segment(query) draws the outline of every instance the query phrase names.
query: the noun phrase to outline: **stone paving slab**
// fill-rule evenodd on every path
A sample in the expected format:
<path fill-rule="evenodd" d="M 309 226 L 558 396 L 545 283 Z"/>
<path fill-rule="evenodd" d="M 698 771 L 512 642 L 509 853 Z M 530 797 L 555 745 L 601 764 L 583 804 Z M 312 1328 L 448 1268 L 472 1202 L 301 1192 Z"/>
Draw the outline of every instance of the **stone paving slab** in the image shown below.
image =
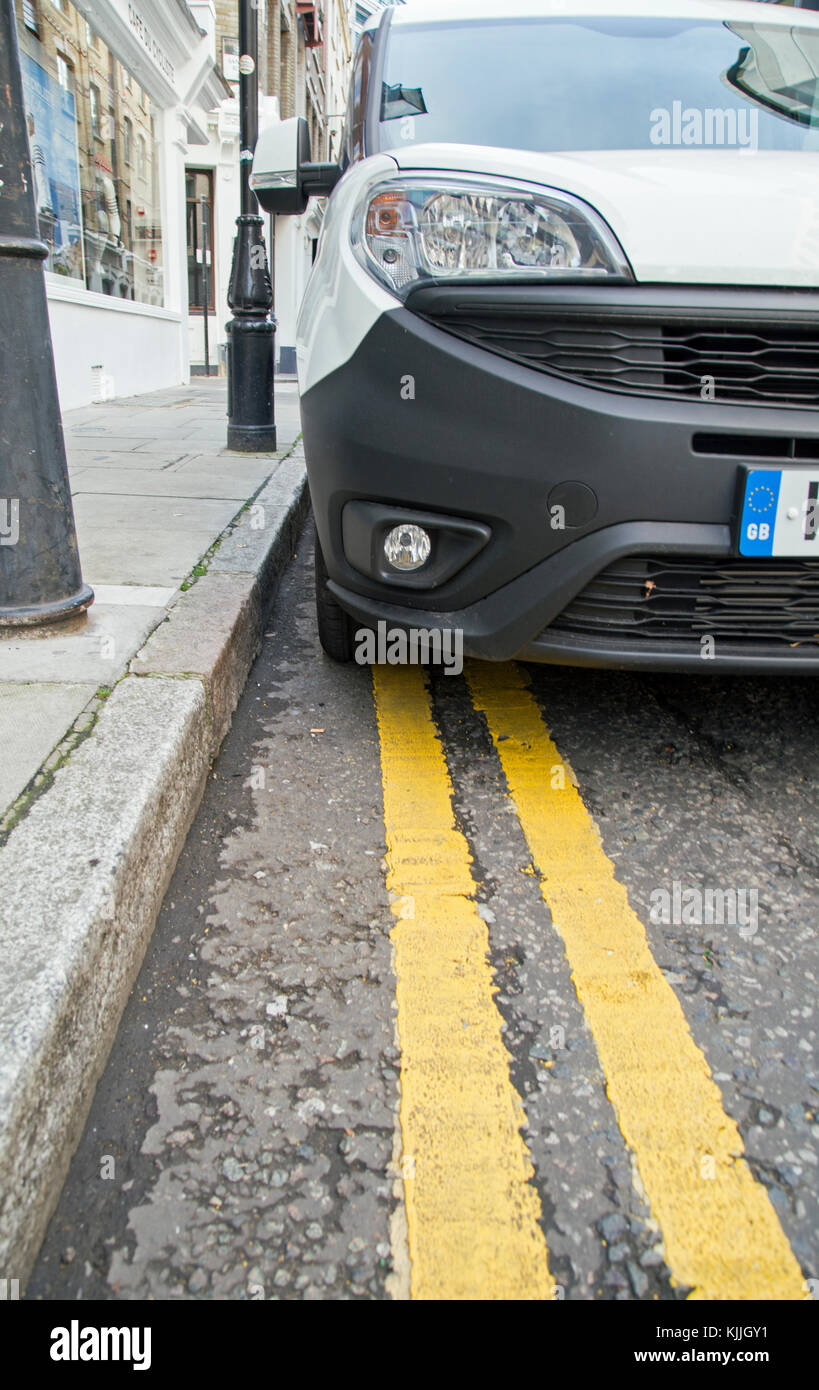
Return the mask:
<path fill-rule="evenodd" d="M 66 434 L 66 446 L 70 464 L 74 447 L 95 452 L 122 453 L 132 453 L 144 440 L 144 436 L 131 433 L 115 434 L 102 432 L 98 425 L 91 429 L 73 429 L 70 435 Z M 163 436 L 160 452 L 167 452 L 168 444 Z"/>
<path fill-rule="evenodd" d="M 204 691 L 198 682 L 129 680 L 118 687 L 104 709 L 93 737 L 84 742 L 16 829 L 0 855 L 3 896 L 0 967 L 0 1266 L 13 1278 L 24 1278 L 37 1251 L 108 1053 L 122 1009 L 142 959 L 165 888 L 198 801 L 207 771 L 209 744 Z"/>
<path fill-rule="evenodd" d="M 23 633 L 0 639 L 0 684 L 84 687 L 112 686 L 178 595 L 179 588 L 244 506 L 276 471 L 299 426 L 298 395 L 292 383 L 276 393 L 282 447 L 278 454 L 237 454 L 226 450 L 226 382 L 216 380 L 87 407 L 66 414 L 63 421 L 84 579 L 94 588 L 96 599 L 87 618 L 44 632 Z M 42 701 L 37 739 L 26 743 L 19 735 L 19 704 L 0 706 L 0 735 L 4 748 L 5 777 L 0 782 L 0 816 L 31 780 L 36 748 L 47 757 L 79 714 L 74 696 L 62 699 L 54 692 Z M 187 445 L 180 435 L 193 432 L 198 436 Z M 46 732 L 42 722 L 50 715 L 54 725 Z"/>
<path fill-rule="evenodd" d="M 161 470 L 147 468 L 143 473 L 132 468 L 83 469 L 72 473 L 72 487 L 76 508 L 77 498 L 102 495 L 212 501 L 219 500 L 237 500 L 242 504 L 271 474 L 270 459 L 258 459 L 252 463 L 205 459 L 201 455 L 181 460 Z M 81 485 L 77 485 L 81 474 Z"/>
<path fill-rule="evenodd" d="M 207 773 L 261 642 L 268 607 L 309 505 L 303 457 L 298 446 L 289 457 L 224 455 L 248 485 L 242 500 L 117 493 L 120 451 L 112 450 L 112 490 L 75 495 L 79 542 L 85 577 L 98 591 L 88 616 L 48 635 L 30 634 L 0 641 L 0 693 L 9 688 L 8 720 L 0 698 L 0 739 L 10 748 L 21 716 L 21 695 L 56 687 L 53 721 L 47 719 L 49 697 L 41 694 L 41 745 L 66 749 L 63 765 L 7 812 L 0 838 L 0 1118 L 0 1270 L 24 1285 L 59 1192 L 171 873 L 194 815 Z M 215 411 L 201 486 L 206 489 L 219 454 L 224 422 Z M 77 746 L 64 733 L 76 707 L 90 727 Z M 210 568 L 180 595 L 179 584 L 208 551 Z M 113 402 L 98 417 L 119 433 L 124 416 Z M 18 760 L 16 784 L 36 771 L 36 753 Z M 195 461 L 175 485 L 189 489 L 196 480 Z M 188 395 L 175 389 L 173 401 L 195 402 L 201 389 L 193 385 Z M 155 484 L 157 470 L 131 473 L 148 488 Z M 179 459 L 179 444 L 167 434 L 167 463 Z M 76 439 L 69 416 L 66 422 L 69 441 Z M 78 468 L 80 484 L 91 470 Z"/>
<path fill-rule="evenodd" d="M 274 477 L 256 497 L 252 506 L 242 514 L 211 560 L 210 572 L 265 574 L 265 567 L 284 567 L 298 537 L 301 499 L 304 486 L 304 459 L 300 448 L 283 461 Z"/>
<path fill-rule="evenodd" d="M 89 609 L 87 619 L 68 623 L 46 643 L 33 633 L 0 641 L 0 681 L 31 685 L 36 682 L 90 682 L 93 686 L 110 685 L 119 678 L 131 657 L 142 646 L 153 629 L 165 616 L 166 604 L 143 605 L 97 602 Z M 52 746 L 58 742 L 67 725 L 56 731 Z"/>
<path fill-rule="evenodd" d="M 207 688 L 215 752 L 226 733 L 256 651 L 264 619 L 266 596 L 271 592 L 294 547 L 305 508 L 304 467 L 299 453 L 284 462 L 216 551 L 206 575 L 180 598 L 173 611 L 173 621 L 159 625 L 130 667 L 131 673 L 142 676 L 180 674 L 200 676 Z"/>
<path fill-rule="evenodd" d="M 74 500 L 75 519 L 84 574 L 90 584 L 123 582 L 179 587 L 217 536 L 230 522 L 238 509 L 236 498 L 227 500 L 149 497 L 80 493 Z"/>
<path fill-rule="evenodd" d="M 73 483 L 80 471 L 92 468 L 109 470 L 113 465 L 117 470 L 134 469 L 141 471 L 160 471 L 170 466 L 175 461 L 197 455 L 183 449 L 169 451 L 166 445 L 154 455 L 133 450 L 105 450 L 95 446 L 87 448 L 77 446 L 76 441 L 71 441 L 67 449 L 70 477 Z"/>
<path fill-rule="evenodd" d="M 7 807 L 20 795 L 52 752 L 63 731 L 73 723 L 95 694 L 96 684 L 87 682 L 53 684 L 3 681 L 0 685 L 0 728 L 15 730 L 13 739 L 6 741 L 0 761 L 0 809 Z"/>
<path fill-rule="evenodd" d="M 121 605 L 155 607 L 168 607 L 175 596 L 175 589 L 156 586 L 124 585 L 96 585 L 95 590 L 95 600 L 97 605 Z"/>

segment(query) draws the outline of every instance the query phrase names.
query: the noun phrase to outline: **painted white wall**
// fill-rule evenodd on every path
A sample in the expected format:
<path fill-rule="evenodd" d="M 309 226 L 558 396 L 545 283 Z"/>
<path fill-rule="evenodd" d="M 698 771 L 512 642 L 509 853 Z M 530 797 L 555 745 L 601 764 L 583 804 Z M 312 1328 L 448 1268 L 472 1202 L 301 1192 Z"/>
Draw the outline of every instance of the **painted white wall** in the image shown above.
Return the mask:
<path fill-rule="evenodd" d="M 216 58 L 216 12 L 213 0 L 187 0 L 188 6 L 200 27 L 204 30 L 208 37 L 210 46 L 210 56 L 215 62 Z"/>
<path fill-rule="evenodd" d="M 63 283 L 54 285 L 55 277 L 47 276 L 48 304 L 61 410 L 71 410 L 100 399 L 134 395 L 180 383 L 183 379 L 180 355 L 180 315 L 171 311 L 114 300 L 109 296 L 93 294 L 80 288 L 72 294 Z"/>
<path fill-rule="evenodd" d="M 129 396 L 186 383 L 189 379 L 189 342 L 182 328 L 182 309 L 187 307 L 184 167 L 187 150 L 187 127 L 178 107 L 159 114 L 160 175 L 163 234 L 164 309 L 91 292 L 82 285 L 59 276 L 45 275 L 61 410 L 68 410 L 116 396 Z"/>

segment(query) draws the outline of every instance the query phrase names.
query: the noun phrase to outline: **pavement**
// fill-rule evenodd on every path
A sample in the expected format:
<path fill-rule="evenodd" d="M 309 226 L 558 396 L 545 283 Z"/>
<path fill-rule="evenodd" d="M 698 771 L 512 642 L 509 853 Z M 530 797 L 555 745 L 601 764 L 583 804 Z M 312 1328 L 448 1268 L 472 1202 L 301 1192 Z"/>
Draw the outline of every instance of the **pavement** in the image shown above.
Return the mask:
<path fill-rule="evenodd" d="M 4 816 L 102 686 L 111 687 L 174 602 L 200 560 L 248 500 L 273 473 L 277 462 L 300 434 L 296 385 L 279 388 L 277 399 L 279 456 L 228 454 L 225 448 L 225 382 L 214 380 L 67 412 L 64 427 L 79 547 L 85 580 L 94 588 L 95 600 L 85 620 L 57 629 L 48 638 L 33 632 L 0 642 L 0 733 L 5 751 L 0 770 L 0 817 Z"/>
<path fill-rule="evenodd" d="M 7 1178 L 0 1201 L 0 1266 L 24 1282 L 54 1204 L 185 835 L 260 643 L 264 617 L 307 508 L 296 384 L 277 387 L 278 453 L 251 456 L 226 451 L 225 381 L 206 379 L 185 387 L 97 405 L 65 415 L 64 426 L 83 575 L 96 594 L 89 613 L 44 633 L 31 630 L 0 641 L 0 733 L 5 751 L 0 770 L 0 1164 Z"/>
<path fill-rule="evenodd" d="M 28 1300 L 243 1300 L 516 1299 L 667 1304 L 690 1297 L 716 1302 L 763 1302 L 767 1310 L 732 1320 L 766 1324 L 772 1300 L 809 1300 L 819 1277 L 819 1142 L 816 1010 L 817 770 L 813 755 L 819 688 L 812 679 L 676 677 L 468 663 L 463 675 L 334 664 L 321 655 L 315 631 L 310 533 L 307 529 L 277 591 L 262 644 L 171 881 L 26 1295 Z M 756 893 L 754 910 L 708 922 L 692 893 L 704 889 Z M 674 883 L 686 892 L 682 914 L 674 904 Z"/>

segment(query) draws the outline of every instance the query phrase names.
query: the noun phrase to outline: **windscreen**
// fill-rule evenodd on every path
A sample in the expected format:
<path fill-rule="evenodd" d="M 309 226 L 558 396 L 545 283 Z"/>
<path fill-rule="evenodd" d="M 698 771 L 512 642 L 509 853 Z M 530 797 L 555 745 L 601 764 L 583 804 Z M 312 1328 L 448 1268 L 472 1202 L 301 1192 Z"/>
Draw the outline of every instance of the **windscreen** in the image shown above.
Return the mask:
<path fill-rule="evenodd" d="M 393 149 L 405 143 L 450 142 L 538 151 L 629 150 L 667 146 L 799 150 L 819 150 L 819 30 L 797 25 L 660 19 L 584 17 L 393 25 L 389 33 L 381 96 L 380 149 Z"/>

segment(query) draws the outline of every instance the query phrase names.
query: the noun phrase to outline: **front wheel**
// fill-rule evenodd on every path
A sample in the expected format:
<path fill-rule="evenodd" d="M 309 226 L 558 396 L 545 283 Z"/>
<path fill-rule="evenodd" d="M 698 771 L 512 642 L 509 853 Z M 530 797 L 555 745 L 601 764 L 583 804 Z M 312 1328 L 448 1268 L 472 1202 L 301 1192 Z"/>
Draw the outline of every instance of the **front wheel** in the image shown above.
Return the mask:
<path fill-rule="evenodd" d="M 323 651 L 336 662 L 347 663 L 354 658 L 354 631 L 353 620 L 338 604 L 329 589 L 327 583 L 328 575 L 317 532 L 314 539 L 315 585 L 315 598 L 318 635 Z"/>

